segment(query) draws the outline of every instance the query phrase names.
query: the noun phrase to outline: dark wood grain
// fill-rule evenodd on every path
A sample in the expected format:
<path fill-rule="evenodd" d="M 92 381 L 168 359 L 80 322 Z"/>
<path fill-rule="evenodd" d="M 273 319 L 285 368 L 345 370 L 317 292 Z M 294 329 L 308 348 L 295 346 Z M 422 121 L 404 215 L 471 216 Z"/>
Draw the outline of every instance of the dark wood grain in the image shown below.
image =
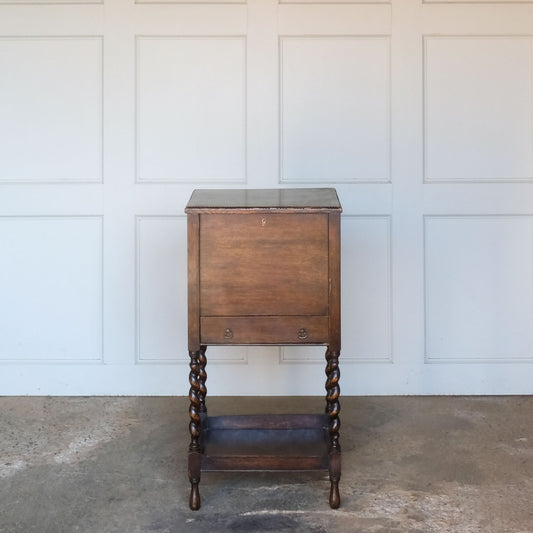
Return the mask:
<path fill-rule="evenodd" d="M 268 213 L 234 215 L 226 214 L 201 214 L 200 239 L 200 311 L 202 316 L 297 315 L 328 315 L 328 215 L 312 213 L 298 214 Z"/>
<path fill-rule="evenodd" d="M 205 210 L 242 209 L 247 210 L 272 208 L 273 209 L 282 209 L 286 211 L 293 209 L 311 209 L 340 210 L 341 206 L 334 188 L 300 188 L 298 189 L 198 189 L 193 192 L 185 210 L 194 210 L 199 213 Z"/>
<path fill-rule="evenodd" d="M 239 416 L 223 416 L 206 419 L 203 436 L 204 454 L 202 470 L 295 470 L 328 469 L 329 459 L 325 443 L 328 438 L 328 424 L 327 417 L 323 415 L 241 415 Z"/>
<path fill-rule="evenodd" d="M 202 466 L 202 471 L 282 471 L 286 470 L 291 471 L 322 470 L 327 468 L 328 460 L 328 456 L 321 453 L 311 454 L 305 452 L 297 456 L 289 456 L 286 454 L 287 446 L 285 445 L 284 452 L 276 454 L 270 454 L 267 446 L 256 454 L 243 453 L 239 453 L 238 441 L 231 440 L 228 444 L 228 449 L 236 450 L 236 452 L 229 455 L 225 455 L 220 452 L 216 455 L 205 455 Z M 301 436 L 295 432 L 292 436 L 292 442 L 302 442 Z M 260 437 L 264 440 L 264 435 Z"/>
<path fill-rule="evenodd" d="M 200 284 L 199 251 L 200 247 L 199 232 L 199 214 L 192 212 L 187 215 L 187 242 L 188 264 L 188 348 L 190 352 L 196 352 L 200 350 Z"/>
<path fill-rule="evenodd" d="M 322 428 L 327 430 L 329 426 L 329 418 L 327 415 L 313 414 L 268 414 L 266 415 L 244 415 L 216 416 L 207 418 L 202 426 L 206 429 L 215 430 L 215 429 L 230 430 L 248 429 L 255 430 L 288 429 L 299 429 Z"/>
<path fill-rule="evenodd" d="M 341 207 L 334 189 L 279 189 L 249 190 L 196 190 L 186 209 L 188 216 L 188 301 L 190 372 L 190 417 L 189 478 L 191 485 L 190 506 L 194 511 L 200 508 L 200 473 L 209 470 L 328 470 L 330 482 L 329 506 L 336 509 L 340 504 L 339 480 L 341 475 L 339 378 L 340 332 L 340 219 Z M 254 345 L 259 344 L 288 345 L 326 344 L 326 414 L 207 416 L 206 405 L 206 349 L 208 345 Z"/>
<path fill-rule="evenodd" d="M 287 344 L 325 344 L 328 340 L 328 316 L 301 316 L 297 317 L 291 316 L 271 316 L 267 317 L 255 316 L 245 316 L 233 317 L 201 317 L 201 342 L 213 345 L 221 345 L 228 344 L 232 345 Z"/>
<path fill-rule="evenodd" d="M 331 213 L 329 217 L 329 302 L 329 344 L 331 351 L 340 352 L 341 348 L 341 268 L 340 261 L 341 255 L 340 250 L 341 246 L 340 239 L 340 213 Z"/>

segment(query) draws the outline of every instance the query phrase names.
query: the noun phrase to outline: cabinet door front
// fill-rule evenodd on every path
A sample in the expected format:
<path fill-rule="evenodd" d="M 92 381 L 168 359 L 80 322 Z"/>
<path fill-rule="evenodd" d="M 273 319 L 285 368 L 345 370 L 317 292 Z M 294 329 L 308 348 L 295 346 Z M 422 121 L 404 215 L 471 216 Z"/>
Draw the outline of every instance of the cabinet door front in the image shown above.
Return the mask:
<path fill-rule="evenodd" d="M 321 213 L 273 213 L 257 212 L 242 214 L 202 214 L 200 225 L 200 302 L 201 316 L 286 315 L 328 315 L 328 215 Z"/>

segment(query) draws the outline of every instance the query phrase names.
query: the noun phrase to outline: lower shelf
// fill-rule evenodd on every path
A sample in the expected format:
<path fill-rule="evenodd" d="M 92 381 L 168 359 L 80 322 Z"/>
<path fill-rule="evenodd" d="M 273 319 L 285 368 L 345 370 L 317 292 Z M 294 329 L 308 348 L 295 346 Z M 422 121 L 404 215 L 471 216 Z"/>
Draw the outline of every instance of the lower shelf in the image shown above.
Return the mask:
<path fill-rule="evenodd" d="M 239 415 L 235 416 L 203 417 L 202 421 L 201 444 L 203 448 L 201 463 L 201 471 L 252 470 L 327 470 L 329 465 L 328 448 L 328 415 Z"/>

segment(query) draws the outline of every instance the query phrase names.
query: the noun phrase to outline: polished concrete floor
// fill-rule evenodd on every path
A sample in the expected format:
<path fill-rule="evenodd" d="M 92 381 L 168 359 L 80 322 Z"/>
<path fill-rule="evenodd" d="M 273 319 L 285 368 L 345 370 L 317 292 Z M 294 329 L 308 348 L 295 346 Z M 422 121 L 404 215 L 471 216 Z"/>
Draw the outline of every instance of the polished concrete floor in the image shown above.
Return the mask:
<path fill-rule="evenodd" d="M 345 397 L 342 402 L 342 424 L 343 476 L 341 480 L 341 509 L 331 511 L 327 502 L 329 484 L 324 473 L 204 473 L 201 484 L 202 508 L 195 513 L 188 509 L 188 485 L 186 464 L 188 403 L 186 398 L 105 398 L 0 397 L 0 532 L 70 533 L 143 532 L 239 533 L 266 532 L 318 533 L 322 532 L 415 533 L 438 532 L 533 533 L 533 397 Z M 297 412 L 322 412 L 321 398 L 209 398 L 210 413 Z"/>

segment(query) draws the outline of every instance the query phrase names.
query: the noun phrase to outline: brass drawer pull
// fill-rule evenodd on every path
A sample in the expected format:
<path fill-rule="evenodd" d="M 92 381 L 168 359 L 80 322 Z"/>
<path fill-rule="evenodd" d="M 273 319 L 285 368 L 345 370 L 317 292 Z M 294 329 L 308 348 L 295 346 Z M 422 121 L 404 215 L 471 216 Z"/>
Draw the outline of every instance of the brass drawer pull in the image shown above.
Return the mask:
<path fill-rule="evenodd" d="M 304 340 L 308 338 L 308 334 L 305 328 L 302 328 L 298 330 L 298 337 L 300 340 Z"/>
<path fill-rule="evenodd" d="M 230 328 L 226 328 L 224 334 L 224 338 L 227 339 L 232 339 L 233 337 L 233 333 L 231 329 Z"/>

